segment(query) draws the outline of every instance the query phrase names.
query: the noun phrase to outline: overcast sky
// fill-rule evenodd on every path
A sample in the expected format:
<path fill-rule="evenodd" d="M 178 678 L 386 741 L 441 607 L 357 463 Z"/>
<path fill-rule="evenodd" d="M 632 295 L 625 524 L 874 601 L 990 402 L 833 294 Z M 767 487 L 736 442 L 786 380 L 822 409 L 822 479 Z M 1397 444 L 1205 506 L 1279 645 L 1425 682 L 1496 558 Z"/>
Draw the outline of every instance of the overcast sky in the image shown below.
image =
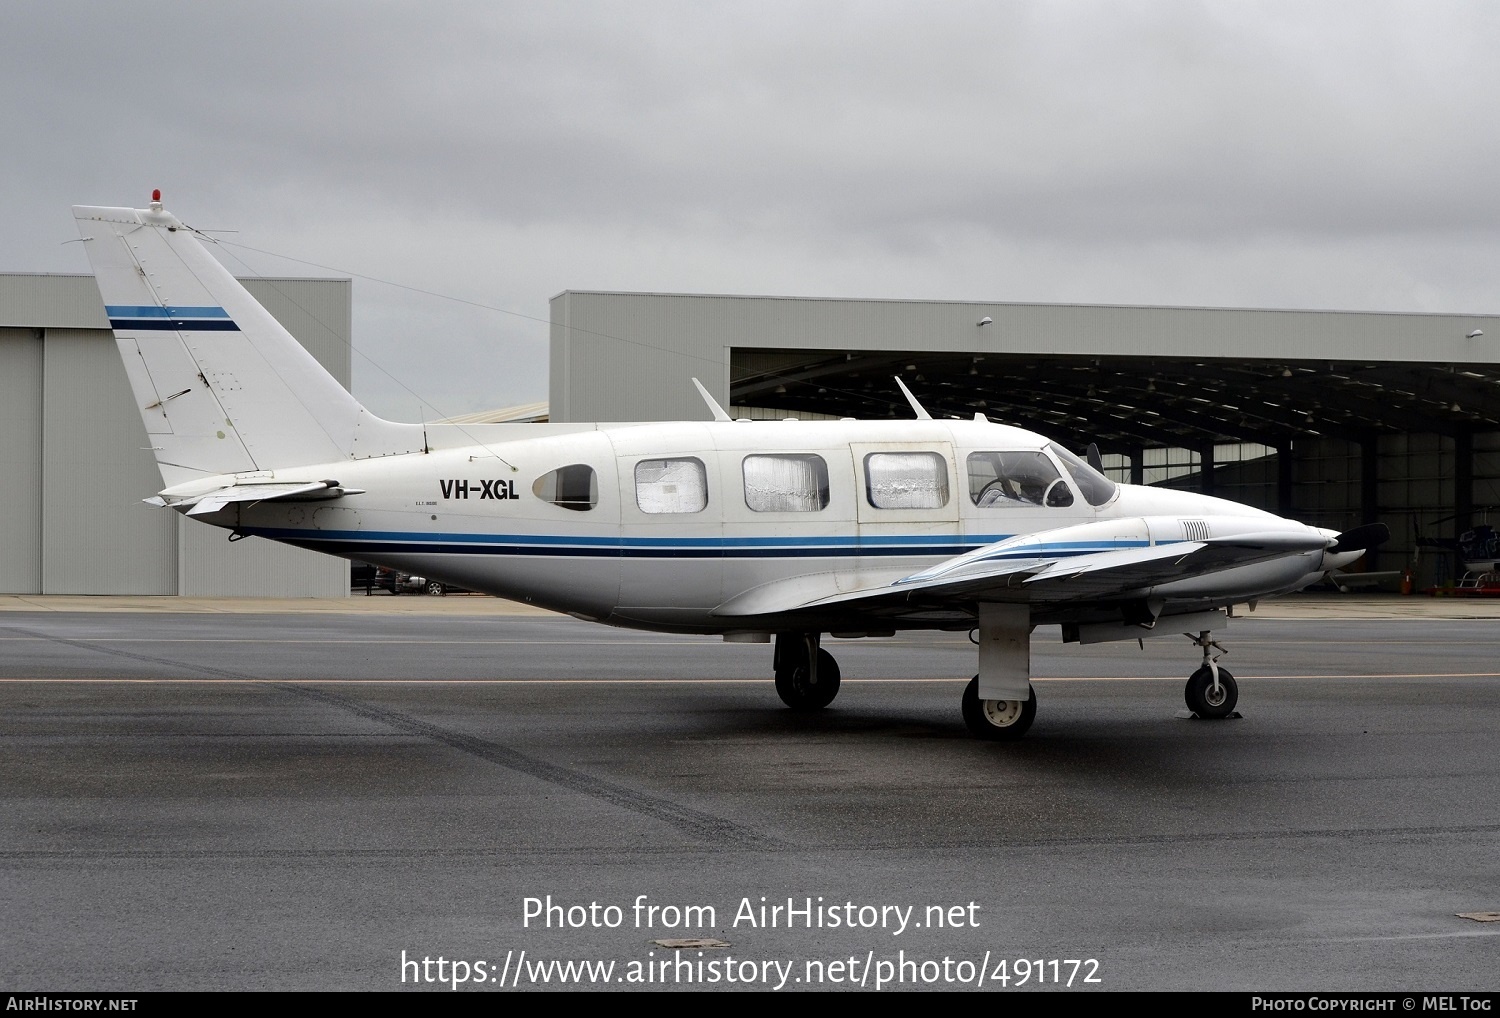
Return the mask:
<path fill-rule="evenodd" d="M 361 274 L 505 310 L 488 310 L 355 278 L 354 390 L 379 414 L 407 421 L 545 399 L 548 298 L 565 289 L 1500 313 L 1500 5 L 1492 2 L 816 2 L 350 2 L 5 2 L 0 8 L 0 132 L 6 226 L 0 233 L 0 271 L 88 272 L 69 205 L 144 205 L 153 186 L 189 225 L 230 231 L 227 264 L 240 274 Z M 333 267 L 328 273 L 245 247 Z"/>

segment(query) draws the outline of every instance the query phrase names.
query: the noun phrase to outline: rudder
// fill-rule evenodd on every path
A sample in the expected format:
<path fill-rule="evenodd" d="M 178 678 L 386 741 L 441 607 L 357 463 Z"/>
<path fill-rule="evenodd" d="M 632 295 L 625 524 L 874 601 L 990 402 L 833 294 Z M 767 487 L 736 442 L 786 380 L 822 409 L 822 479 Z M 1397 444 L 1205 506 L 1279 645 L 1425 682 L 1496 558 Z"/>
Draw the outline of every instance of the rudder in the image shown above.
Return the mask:
<path fill-rule="evenodd" d="M 372 415 L 285 330 L 204 247 L 196 234 L 163 208 L 156 194 L 148 210 L 75 206 L 73 210 L 158 464 L 167 487 L 207 475 L 255 472 L 422 450 L 419 428 L 385 421 Z"/>

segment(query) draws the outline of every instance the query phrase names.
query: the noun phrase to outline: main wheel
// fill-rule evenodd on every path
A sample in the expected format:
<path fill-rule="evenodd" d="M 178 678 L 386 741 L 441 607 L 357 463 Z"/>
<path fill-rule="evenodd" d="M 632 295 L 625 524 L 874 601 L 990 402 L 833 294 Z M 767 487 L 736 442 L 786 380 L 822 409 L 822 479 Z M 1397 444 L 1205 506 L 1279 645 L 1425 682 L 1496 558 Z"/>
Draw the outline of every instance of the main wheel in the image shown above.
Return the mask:
<path fill-rule="evenodd" d="M 440 596 L 446 593 L 445 585 L 441 581 L 431 580 L 425 585 L 425 590 L 428 595 L 435 596 Z"/>
<path fill-rule="evenodd" d="M 821 648 L 818 653 L 817 683 L 811 682 L 806 658 L 800 655 L 778 668 L 775 676 L 776 689 L 783 702 L 793 710 L 810 711 L 825 708 L 835 699 L 840 687 L 840 671 L 834 656 Z"/>
<path fill-rule="evenodd" d="M 1218 668 L 1219 688 L 1214 690 L 1212 670 L 1205 664 L 1194 672 L 1188 680 L 1184 690 L 1184 696 L 1187 707 L 1201 718 L 1210 719 L 1224 719 L 1234 712 L 1238 697 L 1237 684 L 1232 674 L 1224 668 Z"/>
<path fill-rule="evenodd" d="M 977 674 L 965 688 L 962 700 L 962 712 L 965 723 L 971 734 L 984 740 L 1006 741 L 1020 739 L 1032 724 L 1036 711 L 1035 689 L 1029 686 L 1027 700 L 981 700 L 978 694 L 978 678 Z"/>

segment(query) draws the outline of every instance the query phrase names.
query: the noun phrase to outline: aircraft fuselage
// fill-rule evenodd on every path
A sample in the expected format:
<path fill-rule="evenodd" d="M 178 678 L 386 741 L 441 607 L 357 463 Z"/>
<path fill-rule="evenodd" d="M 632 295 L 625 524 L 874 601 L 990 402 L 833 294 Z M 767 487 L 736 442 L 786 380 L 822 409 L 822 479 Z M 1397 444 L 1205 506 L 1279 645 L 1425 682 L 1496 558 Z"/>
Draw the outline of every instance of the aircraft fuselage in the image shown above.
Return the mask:
<path fill-rule="evenodd" d="M 746 626 L 714 613 L 723 603 L 763 586 L 798 578 L 809 598 L 890 583 L 952 557 L 1019 535 L 1112 520 L 1118 545 L 1190 540 L 1203 528 L 1307 529 L 1304 525 L 1225 500 L 1171 490 L 1120 485 L 1094 505 L 1051 445 L 1037 434 L 985 421 L 888 421 L 677 422 L 657 424 L 428 426 L 431 451 L 250 475 L 241 481 L 336 479 L 346 488 L 370 490 L 329 501 L 238 504 L 198 518 L 245 533 L 387 565 L 589 619 L 636 628 L 693 632 L 765 631 L 773 619 Z M 1295 589 L 1332 568 L 1325 553 L 1312 552 L 1140 591 L 1171 606 L 1221 605 Z M 1032 471 L 1059 481 L 1046 499 L 982 496 L 998 455 L 1026 459 Z M 941 611 L 895 625 L 963 628 L 971 617 Z M 1088 617 L 1055 607 L 1038 622 Z"/>

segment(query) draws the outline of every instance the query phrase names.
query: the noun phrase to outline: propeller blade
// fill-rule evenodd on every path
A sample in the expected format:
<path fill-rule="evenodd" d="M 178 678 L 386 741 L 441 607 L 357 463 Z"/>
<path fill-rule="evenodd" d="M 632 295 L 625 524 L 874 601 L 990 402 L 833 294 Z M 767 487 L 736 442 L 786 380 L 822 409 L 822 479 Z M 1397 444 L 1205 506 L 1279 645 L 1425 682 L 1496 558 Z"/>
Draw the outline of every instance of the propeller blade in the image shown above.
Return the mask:
<path fill-rule="evenodd" d="M 1329 550 L 1334 553 L 1371 549 L 1387 541 L 1390 537 L 1389 527 L 1383 523 L 1371 523 L 1340 533 L 1334 546 Z"/>

